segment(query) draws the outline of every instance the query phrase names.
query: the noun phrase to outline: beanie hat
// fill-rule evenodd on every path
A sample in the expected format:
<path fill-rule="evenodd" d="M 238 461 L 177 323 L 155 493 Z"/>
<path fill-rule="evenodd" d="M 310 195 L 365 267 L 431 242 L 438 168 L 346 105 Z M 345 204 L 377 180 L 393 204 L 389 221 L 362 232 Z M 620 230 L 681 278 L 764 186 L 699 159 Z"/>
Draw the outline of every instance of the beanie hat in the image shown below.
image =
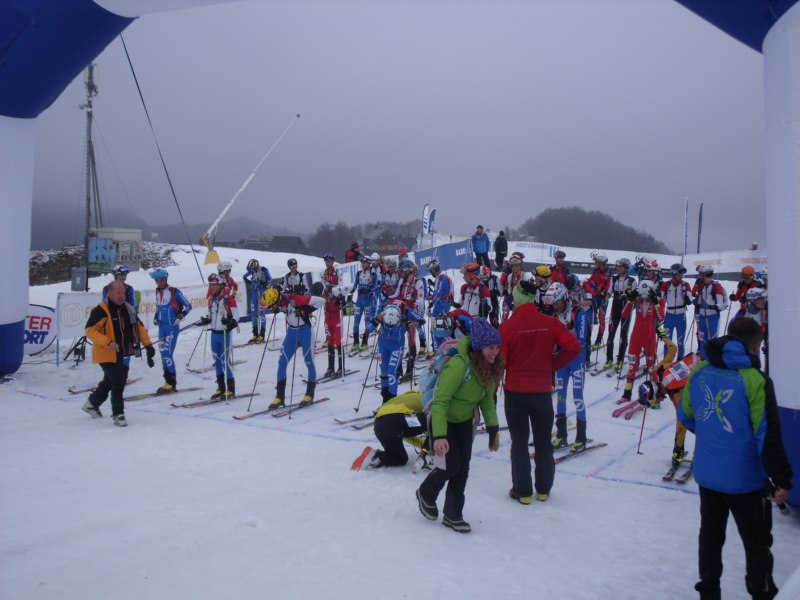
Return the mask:
<path fill-rule="evenodd" d="M 536 299 L 535 288 L 531 282 L 524 280 L 515 285 L 512 294 L 514 302 L 519 306 L 526 304 L 534 303 Z"/>
<path fill-rule="evenodd" d="M 500 344 L 501 340 L 500 336 L 496 329 L 485 319 L 481 317 L 473 317 L 470 335 L 471 346 L 473 350 L 481 350 L 488 347 Z"/>

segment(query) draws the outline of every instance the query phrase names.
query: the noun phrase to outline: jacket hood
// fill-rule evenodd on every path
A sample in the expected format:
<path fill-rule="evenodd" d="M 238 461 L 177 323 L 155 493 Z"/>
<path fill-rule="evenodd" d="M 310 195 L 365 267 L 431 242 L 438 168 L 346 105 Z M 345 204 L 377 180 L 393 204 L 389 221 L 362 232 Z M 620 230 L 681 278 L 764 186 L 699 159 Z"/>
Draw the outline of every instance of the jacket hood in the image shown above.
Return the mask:
<path fill-rule="evenodd" d="M 708 362 L 713 366 L 726 369 L 760 368 L 760 358 L 749 353 L 743 341 L 737 337 L 729 336 L 724 336 L 719 338 L 715 338 L 708 342 L 706 346 L 706 353 L 708 357 Z"/>

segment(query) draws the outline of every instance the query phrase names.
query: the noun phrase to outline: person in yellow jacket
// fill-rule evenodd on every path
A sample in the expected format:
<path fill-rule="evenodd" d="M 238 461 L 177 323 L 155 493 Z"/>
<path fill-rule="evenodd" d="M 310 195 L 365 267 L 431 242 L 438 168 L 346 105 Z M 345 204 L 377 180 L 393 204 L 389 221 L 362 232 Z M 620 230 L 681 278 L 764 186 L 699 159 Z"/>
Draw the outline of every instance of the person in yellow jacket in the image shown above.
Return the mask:
<path fill-rule="evenodd" d="M 140 356 L 142 347 L 146 349 L 148 367 L 153 368 L 155 352 L 146 329 L 136 315 L 135 309 L 125 302 L 125 285 L 120 281 L 114 281 L 108 286 L 106 299 L 93 309 L 87 321 L 85 331 L 87 337 L 92 343 L 92 360 L 102 368 L 104 377 L 83 405 L 82 410 L 94 418 L 102 417 L 99 407 L 107 400 L 110 392 L 113 420 L 114 424 L 121 427 L 127 426 L 124 410 L 123 392 L 127 381 L 128 367 L 125 363 L 125 358 L 134 355 Z"/>
<path fill-rule="evenodd" d="M 431 409 L 432 420 L 431 429 L 436 468 L 428 475 L 416 492 L 420 511 L 428 520 L 437 520 L 439 514 L 435 499 L 447 484 L 443 513 L 443 525 L 461 533 L 471 532 L 471 526 L 462 516 L 473 441 L 473 418 L 475 407 L 480 406 L 489 435 L 489 449 L 496 452 L 499 447 L 499 427 L 494 395 L 504 370 L 504 361 L 501 352 L 501 339 L 496 329 L 482 317 L 474 317 L 469 336 L 461 339 L 456 346 L 457 352 L 444 366 L 438 378 Z M 436 463 L 440 461 L 445 462 L 441 467 Z"/>
<path fill-rule="evenodd" d="M 427 417 L 423 411 L 421 391 L 412 390 L 387 400 L 375 414 L 374 433 L 384 449 L 375 451 L 369 466 L 375 468 L 386 466 L 402 466 L 408 463 L 408 454 L 403 443 L 403 439 L 417 436 L 427 431 Z"/>

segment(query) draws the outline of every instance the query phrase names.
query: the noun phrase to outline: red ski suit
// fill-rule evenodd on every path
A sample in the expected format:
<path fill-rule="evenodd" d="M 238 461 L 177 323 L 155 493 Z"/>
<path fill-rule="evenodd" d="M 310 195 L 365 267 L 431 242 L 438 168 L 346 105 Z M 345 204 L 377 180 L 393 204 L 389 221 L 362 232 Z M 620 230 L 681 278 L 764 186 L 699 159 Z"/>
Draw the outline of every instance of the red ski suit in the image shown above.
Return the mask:
<path fill-rule="evenodd" d="M 659 304 L 651 299 L 639 296 L 634 301 L 627 304 L 622 313 L 622 318 L 627 320 L 632 310 L 635 310 L 636 316 L 628 348 L 627 361 L 629 365 L 627 380 L 630 385 L 634 382 L 640 362 L 640 354 L 644 351 L 647 369 L 651 369 L 655 365 L 656 352 L 658 343 L 657 334 Z"/>

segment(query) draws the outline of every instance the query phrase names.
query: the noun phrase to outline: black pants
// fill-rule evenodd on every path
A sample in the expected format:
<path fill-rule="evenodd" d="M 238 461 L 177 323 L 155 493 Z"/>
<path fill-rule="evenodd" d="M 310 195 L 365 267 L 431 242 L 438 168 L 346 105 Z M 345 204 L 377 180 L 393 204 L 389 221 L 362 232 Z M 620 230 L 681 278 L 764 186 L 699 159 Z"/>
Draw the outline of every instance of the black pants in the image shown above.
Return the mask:
<path fill-rule="evenodd" d="M 475 256 L 476 263 L 480 266 L 482 263 L 486 266 L 491 270 L 491 266 L 488 254 L 488 252 L 484 253 L 476 253 Z"/>
<path fill-rule="evenodd" d="M 620 329 L 620 342 L 617 357 L 617 362 L 623 362 L 628 344 L 628 335 L 630 326 L 631 316 L 623 320 L 621 316 L 623 304 L 625 304 L 621 301 L 614 300 L 612 304 L 610 324 L 609 325 L 606 352 L 606 361 L 613 361 L 614 338 L 619 327 Z"/>
<path fill-rule="evenodd" d="M 429 502 L 435 502 L 442 488 L 447 484 L 443 513 L 449 520 L 461 520 L 463 516 L 463 508 L 465 501 L 464 493 L 468 477 L 473 441 L 473 423 L 471 419 L 461 423 L 448 423 L 447 439 L 449 443 L 449 452 L 445 455 L 446 463 L 446 469 L 435 468 L 420 485 L 420 492 L 425 500 Z"/>
<path fill-rule="evenodd" d="M 375 420 L 374 429 L 375 435 L 383 447 L 381 459 L 385 466 L 401 466 L 408 463 L 408 454 L 403 443 L 403 438 L 417 436 L 426 431 L 426 417 L 423 412 L 416 415 L 420 423 L 418 427 L 409 426 L 406 419 L 406 415 L 397 413 L 379 417 Z"/>
<path fill-rule="evenodd" d="M 531 476 L 531 463 L 528 442 L 532 429 L 533 433 L 535 456 L 535 487 L 537 493 L 549 493 L 553 484 L 555 472 L 555 466 L 551 436 L 554 419 L 554 413 L 551 394 L 542 392 L 521 393 L 505 390 L 505 413 L 511 440 L 511 457 L 512 483 L 514 490 L 522 496 L 532 496 L 534 487 Z"/>
<path fill-rule="evenodd" d="M 701 523 L 699 537 L 699 569 L 700 581 L 696 588 L 703 596 L 713 598 L 720 588 L 720 578 L 723 572 L 722 551 L 725 542 L 728 513 L 732 514 L 744 546 L 746 562 L 746 583 L 748 591 L 755 598 L 772 598 L 777 592 L 772 576 L 773 558 L 770 549 L 772 545 L 772 518 L 771 507 L 763 491 L 740 494 L 726 494 L 700 486 L 700 503 Z"/>
<path fill-rule="evenodd" d="M 124 405 L 123 394 L 127 379 L 129 369 L 123 363 L 101 363 L 100 365 L 104 374 L 103 380 L 99 383 L 95 391 L 90 394 L 89 399 L 91 403 L 95 408 L 99 408 L 106 400 L 110 392 L 112 411 L 113 415 L 120 415 L 124 414 Z"/>
<path fill-rule="evenodd" d="M 496 268 L 495 270 L 500 271 L 502 270 L 506 255 L 506 253 L 503 253 L 497 252 L 495 256 L 495 260 Z"/>

